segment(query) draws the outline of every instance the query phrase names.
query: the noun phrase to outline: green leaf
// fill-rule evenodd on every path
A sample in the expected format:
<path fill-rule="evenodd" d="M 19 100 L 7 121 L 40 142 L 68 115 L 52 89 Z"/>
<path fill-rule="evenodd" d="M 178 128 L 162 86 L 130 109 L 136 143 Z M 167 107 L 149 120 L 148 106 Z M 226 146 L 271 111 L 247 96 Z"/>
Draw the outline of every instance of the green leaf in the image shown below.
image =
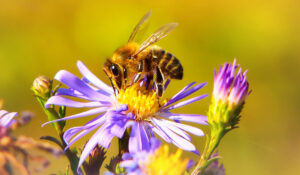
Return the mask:
<path fill-rule="evenodd" d="M 44 136 L 40 137 L 40 139 L 47 140 L 57 144 L 59 146 L 63 149 L 64 149 L 64 148 L 61 142 L 57 139 L 51 136 Z"/>

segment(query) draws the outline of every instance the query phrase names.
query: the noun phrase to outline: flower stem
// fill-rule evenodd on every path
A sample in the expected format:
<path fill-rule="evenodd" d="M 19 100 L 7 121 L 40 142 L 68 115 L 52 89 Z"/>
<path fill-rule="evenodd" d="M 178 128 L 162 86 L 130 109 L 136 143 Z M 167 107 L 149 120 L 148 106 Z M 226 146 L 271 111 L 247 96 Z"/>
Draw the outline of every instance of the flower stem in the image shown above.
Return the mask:
<path fill-rule="evenodd" d="M 78 175 L 77 168 L 79 160 L 78 156 L 77 156 L 76 152 L 73 151 L 69 149 L 65 150 L 65 149 L 67 145 L 63 138 L 63 133 L 64 135 L 63 129 L 65 125 L 65 121 L 59 121 L 61 122 L 56 122 L 52 123 L 52 125 L 55 129 L 59 136 L 60 140 L 61 143 L 59 145 L 65 153 L 65 154 L 69 161 L 71 168 L 72 171 L 74 175 Z M 64 117 L 66 109 L 63 107 L 61 107 L 59 113 L 52 107 L 47 109 L 46 107 L 45 109 L 45 103 L 47 99 L 45 99 L 39 96 L 37 96 L 37 99 L 40 104 L 42 107 L 46 115 L 48 116 L 48 120 L 50 121 Z M 81 171 L 81 170 L 82 169 L 78 170 Z"/>
<path fill-rule="evenodd" d="M 77 169 L 79 161 L 79 159 L 76 153 L 77 152 L 71 151 L 69 148 L 65 150 L 65 154 L 68 159 L 70 163 L 71 169 L 74 175 L 77 175 L 78 174 Z M 60 138 L 61 140 L 63 145 L 63 149 L 65 149 L 67 145 L 66 144 L 63 138 L 63 133 L 60 134 Z M 79 171 L 83 171 L 81 169 L 81 167 Z"/>
<path fill-rule="evenodd" d="M 208 166 L 214 161 L 217 159 L 211 158 L 212 155 L 215 151 L 224 135 L 226 134 L 226 130 L 222 128 L 219 128 L 211 127 L 211 131 L 210 136 L 208 136 L 206 140 L 206 144 L 203 152 L 197 165 L 192 173 L 192 175 L 197 175 L 199 174 Z"/>

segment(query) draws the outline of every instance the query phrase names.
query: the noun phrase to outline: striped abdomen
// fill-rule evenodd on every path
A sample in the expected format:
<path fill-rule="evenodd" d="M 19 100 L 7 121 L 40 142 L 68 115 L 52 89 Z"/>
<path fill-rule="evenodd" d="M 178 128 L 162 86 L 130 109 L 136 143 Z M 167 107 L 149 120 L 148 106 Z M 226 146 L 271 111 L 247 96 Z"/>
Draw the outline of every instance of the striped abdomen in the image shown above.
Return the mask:
<path fill-rule="evenodd" d="M 158 66 L 166 78 L 175 79 L 182 79 L 183 77 L 183 68 L 180 62 L 175 56 L 170 53 L 169 53 L 162 49 L 155 47 L 153 47 L 152 50 L 152 62 L 157 64 L 155 65 Z"/>

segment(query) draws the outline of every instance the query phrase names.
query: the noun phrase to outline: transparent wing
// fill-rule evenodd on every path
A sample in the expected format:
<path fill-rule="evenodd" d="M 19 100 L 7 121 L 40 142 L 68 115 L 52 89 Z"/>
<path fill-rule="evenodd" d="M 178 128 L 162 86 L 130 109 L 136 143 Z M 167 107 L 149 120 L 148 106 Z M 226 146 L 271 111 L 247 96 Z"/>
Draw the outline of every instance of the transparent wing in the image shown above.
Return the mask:
<path fill-rule="evenodd" d="M 161 39 L 168 35 L 171 31 L 177 27 L 178 23 L 168 23 L 170 24 L 166 24 L 162 26 L 153 33 L 147 40 L 142 43 L 139 49 L 135 54 L 136 55 L 138 54 L 151 45 L 157 42 Z"/>
<path fill-rule="evenodd" d="M 129 38 L 128 42 L 131 42 L 136 40 L 137 38 L 137 34 L 140 34 L 145 32 L 147 28 L 149 23 L 148 24 L 148 20 L 151 15 L 152 11 L 151 10 L 147 13 L 146 13 L 135 27 Z"/>

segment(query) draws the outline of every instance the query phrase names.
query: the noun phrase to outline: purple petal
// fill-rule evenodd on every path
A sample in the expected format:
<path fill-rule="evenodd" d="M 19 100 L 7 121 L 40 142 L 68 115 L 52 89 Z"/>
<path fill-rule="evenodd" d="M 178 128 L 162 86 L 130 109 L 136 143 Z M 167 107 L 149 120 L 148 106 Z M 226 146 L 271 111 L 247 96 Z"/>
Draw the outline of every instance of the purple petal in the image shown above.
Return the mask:
<path fill-rule="evenodd" d="M 124 134 L 124 131 L 125 133 L 127 126 L 126 128 L 126 123 L 124 122 L 120 123 L 122 122 L 120 122 L 115 124 L 111 127 L 111 131 L 110 132 L 114 135 L 119 138 L 122 138 Z"/>
<path fill-rule="evenodd" d="M 240 101 L 242 101 L 247 94 L 248 90 L 248 85 L 246 85 L 246 86 L 242 88 L 240 93 L 238 94 L 237 99 Z"/>
<path fill-rule="evenodd" d="M 132 159 L 132 157 L 133 159 L 132 154 L 128 153 L 124 153 L 122 156 L 122 159 L 125 160 Z"/>
<path fill-rule="evenodd" d="M 95 91 L 84 82 L 75 76 L 71 73 L 67 71 L 63 70 L 61 70 L 55 75 L 55 79 L 63 83 L 69 87 L 85 95 L 91 99 L 95 101 L 108 101 L 112 100 L 107 96 L 103 94 L 101 94 Z"/>
<path fill-rule="evenodd" d="M 79 61 L 77 62 L 77 66 L 82 75 L 87 79 L 93 84 L 99 88 L 104 90 L 108 93 L 111 94 L 115 93 L 113 91 L 113 88 L 109 86 L 99 79 L 87 68 L 83 62 Z"/>
<path fill-rule="evenodd" d="M 79 126 L 77 127 L 73 127 L 65 131 L 64 135 L 63 136 L 64 141 L 67 143 L 69 143 L 69 140 L 76 134 L 81 131 L 85 129 L 84 126 Z"/>
<path fill-rule="evenodd" d="M 165 91 L 166 90 L 171 80 L 169 79 L 167 79 L 165 85 L 164 86 Z"/>
<path fill-rule="evenodd" d="M 234 59 L 231 71 L 230 77 L 234 77 L 234 73 L 236 68 L 237 68 L 236 63 L 236 59 Z"/>
<path fill-rule="evenodd" d="M 162 119 L 163 120 L 158 120 L 160 123 L 162 127 L 167 128 L 175 133 L 179 135 L 187 140 L 191 141 L 192 139 L 187 133 L 175 125 L 171 125 L 170 123 L 174 123 L 175 122 L 170 122 L 166 120 Z"/>
<path fill-rule="evenodd" d="M 73 138 L 71 138 L 73 139 L 67 142 L 66 140 L 65 140 L 67 143 L 67 145 L 64 150 L 67 150 L 71 145 L 84 136 L 92 131 L 98 127 L 100 127 L 96 125 L 96 126 L 83 130 Z M 65 133 L 64 136 L 64 138 L 66 134 L 66 138 L 67 137 L 71 137 L 67 135 L 67 133 Z"/>
<path fill-rule="evenodd" d="M 11 113 L 8 113 L 0 119 L 0 126 L 7 127 L 8 127 L 16 121 L 12 119 L 18 115 L 18 113 L 14 112 Z"/>
<path fill-rule="evenodd" d="M 150 141 L 149 137 L 150 137 L 147 131 L 145 130 L 147 129 L 146 125 L 141 122 L 140 124 L 139 122 L 139 130 L 141 138 L 142 148 L 142 150 L 149 150 L 150 148 Z"/>
<path fill-rule="evenodd" d="M 90 98 L 77 91 L 73 90 L 74 89 L 59 88 L 56 93 L 55 95 L 66 96 L 68 96 L 80 98 L 86 100 L 90 100 Z"/>
<path fill-rule="evenodd" d="M 151 122 L 153 123 L 154 127 L 153 126 L 152 130 L 167 142 L 170 143 L 172 142 L 172 140 L 164 131 L 161 126 L 162 125 L 157 124 L 157 120 L 153 120 L 152 118 Z"/>
<path fill-rule="evenodd" d="M 78 127 L 74 127 L 67 130 L 64 134 L 64 139 L 66 142 L 70 142 L 69 141 L 74 135 L 83 130 L 88 129 L 92 127 L 97 126 L 97 127 L 103 124 L 106 120 L 106 119 L 105 115 L 102 114 L 88 122 L 83 126 Z"/>
<path fill-rule="evenodd" d="M 194 145 L 187 140 L 183 138 L 180 136 L 179 136 L 167 128 L 162 126 L 161 126 L 162 130 L 171 138 L 172 143 L 176 145 L 178 147 L 184 150 L 191 151 L 195 151 L 196 149 Z M 154 118 L 152 119 L 156 121 L 156 124 L 161 125 L 161 123 L 162 122 L 157 121 L 159 120 Z"/>
<path fill-rule="evenodd" d="M 120 164 L 120 167 L 124 167 L 137 168 L 138 167 L 138 163 L 136 161 L 132 160 L 124 160 L 126 161 L 122 161 Z"/>
<path fill-rule="evenodd" d="M 189 169 L 196 164 L 195 163 L 191 158 L 188 162 L 186 169 L 188 170 Z"/>
<path fill-rule="evenodd" d="M 161 141 L 155 138 L 151 138 L 150 140 L 150 144 L 151 146 L 150 150 L 154 152 L 154 151 L 160 147 L 161 143 Z"/>
<path fill-rule="evenodd" d="M 128 106 L 125 104 L 121 104 L 123 105 L 118 105 L 115 110 L 117 112 L 127 111 L 128 110 Z"/>
<path fill-rule="evenodd" d="M 5 110 L 0 110 L 0 118 L 6 114 L 9 112 Z"/>
<path fill-rule="evenodd" d="M 166 106 L 170 104 L 169 103 L 171 100 L 176 98 L 189 88 L 195 84 L 197 82 L 193 82 L 189 84 L 181 90 L 176 94 L 167 102 Z"/>
<path fill-rule="evenodd" d="M 79 168 L 91 152 L 98 143 L 98 141 L 97 137 L 102 134 L 103 133 L 101 133 L 103 129 L 101 129 L 104 127 L 100 127 L 96 132 L 89 140 L 84 147 L 83 151 L 82 151 L 78 165 L 78 170 Z"/>
<path fill-rule="evenodd" d="M 162 117 L 163 117 L 173 120 L 184 121 L 196 123 L 200 124 L 207 125 L 207 116 L 192 114 L 182 114 L 166 113 L 159 113 L 158 115 Z"/>
<path fill-rule="evenodd" d="M 183 92 L 179 95 L 174 98 L 174 97 L 170 99 L 166 105 L 169 105 L 186 97 L 197 91 L 207 84 L 208 83 L 202 83 L 200 84 L 199 84 Z"/>
<path fill-rule="evenodd" d="M 107 126 L 101 126 L 104 128 L 100 135 L 99 134 L 98 140 L 98 144 L 99 144 L 103 147 L 107 149 L 110 145 L 111 141 L 114 136 L 114 135 L 110 133 L 110 130 L 109 125 Z"/>
<path fill-rule="evenodd" d="M 75 114 L 70 116 L 55 120 L 47 122 L 42 125 L 42 127 L 50 123 L 61 121 L 73 119 L 78 118 L 84 117 L 96 114 L 101 113 L 110 109 L 110 107 L 99 107 L 101 108 L 97 108 L 86 111 L 81 113 Z"/>
<path fill-rule="evenodd" d="M 137 123 L 134 123 L 132 126 L 131 132 L 129 140 L 129 152 L 134 153 L 134 152 L 138 152 L 138 151 L 140 147 L 138 140 L 139 134 L 138 130 Z"/>
<path fill-rule="evenodd" d="M 207 94 L 199 96 L 189 99 L 190 100 L 187 100 L 183 101 L 172 106 L 165 108 L 166 110 L 170 110 L 181 107 L 186 105 L 200 100 L 208 96 Z"/>
<path fill-rule="evenodd" d="M 79 102 L 71 100 L 70 99 L 59 96 L 53 96 L 46 102 L 45 107 L 48 108 L 52 105 L 64 106 L 76 108 L 93 107 L 98 107 L 109 106 L 106 104 L 102 104 L 99 102 Z"/>
<path fill-rule="evenodd" d="M 91 137 L 85 146 L 81 154 L 78 166 L 78 170 L 79 168 L 91 152 L 96 145 L 99 144 L 105 148 L 108 148 L 111 140 L 114 137 L 108 132 L 107 127 L 107 125 L 105 125 L 103 126 L 97 130 L 95 134 Z"/>
<path fill-rule="evenodd" d="M 201 130 L 195 127 L 187 125 L 180 123 L 173 122 L 171 121 L 167 121 L 166 119 L 165 123 L 167 123 L 169 125 L 173 125 L 184 130 L 189 132 L 195 135 L 200 136 L 204 136 L 204 132 Z"/>
<path fill-rule="evenodd" d="M 153 133 L 154 132 L 166 141 L 166 142 L 171 143 L 171 141 L 169 137 L 160 129 L 159 128 L 159 127 L 156 123 L 154 128 L 152 128 Z"/>
<path fill-rule="evenodd" d="M 146 132 L 144 127 L 146 126 L 141 122 L 136 122 L 132 127 L 131 134 L 129 140 L 129 152 L 138 152 L 144 150 L 149 150 L 150 146 L 149 136 Z"/>

